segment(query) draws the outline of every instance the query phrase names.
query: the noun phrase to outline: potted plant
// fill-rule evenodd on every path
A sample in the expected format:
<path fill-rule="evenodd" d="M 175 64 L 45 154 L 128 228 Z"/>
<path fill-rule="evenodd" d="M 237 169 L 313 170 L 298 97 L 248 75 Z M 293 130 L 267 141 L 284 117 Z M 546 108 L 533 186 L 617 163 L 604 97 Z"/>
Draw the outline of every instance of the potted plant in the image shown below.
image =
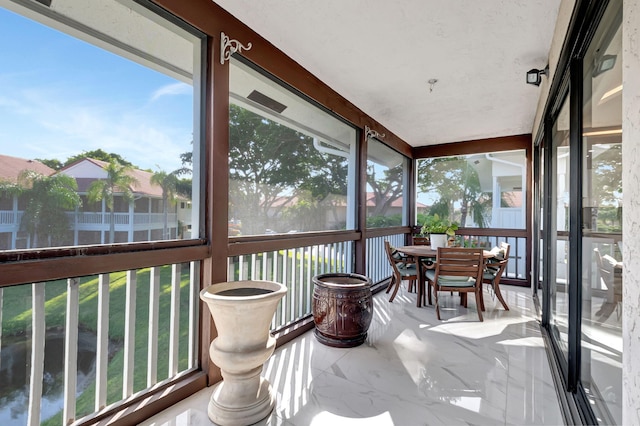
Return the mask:
<path fill-rule="evenodd" d="M 456 222 L 451 222 L 445 218 L 440 218 L 438 214 L 436 214 L 427 216 L 420 232 L 425 235 L 429 235 L 432 249 L 436 249 L 439 247 L 447 247 L 447 240 L 449 236 L 454 236 L 458 226 Z"/>

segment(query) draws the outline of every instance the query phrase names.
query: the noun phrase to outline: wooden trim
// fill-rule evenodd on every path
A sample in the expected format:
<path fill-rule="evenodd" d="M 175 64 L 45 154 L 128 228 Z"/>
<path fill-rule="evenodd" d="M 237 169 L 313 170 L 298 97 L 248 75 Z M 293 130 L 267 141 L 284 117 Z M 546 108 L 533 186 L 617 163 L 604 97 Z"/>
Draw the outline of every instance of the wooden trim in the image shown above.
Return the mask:
<path fill-rule="evenodd" d="M 215 38 L 218 43 L 221 30 L 230 37 L 244 43 L 252 42 L 252 49 L 242 51 L 242 56 L 315 101 L 324 107 L 361 129 L 366 125 L 380 133 L 386 136 L 380 139 L 390 147 L 408 157 L 412 158 L 412 147 L 380 123 L 376 121 L 309 72 L 296 62 L 250 28 L 211 0 L 154 0 L 154 2 L 203 32 Z M 219 55 L 218 47 L 214 54 Z M 228 92 L 224 92 L 224 96 L 228 96 Z"/>
<path fill-rule="evenodd" d="M 252 243 L 260 243 L 276 241 L 289 241 L 304 240 L 310 238 L 318 238 L 327 236 L 331 236 L 335 237 L 335 241 L 344 241 L 359 237 L 360 233 L 355 230 L 334 230 L 330 231 L 324 231 L 306 232 L 286 234 L 270 234 L 258 235 L 242 236 L 228 237 L 229 245 Z"/>
<path fill-rule="evenodd" d="M 496 237 L 509 237 L 526 238 L 528 234 L 527 229 L 506 229 L 484 228 L 461 228 L 455 231 L 457 235 L 485 236 Z"/>
<path fill-rule="evenodd" d="M 309 246 L 359 240 L 361 236 L 360 232 L 356 231 L 342 231 L 340 232 L 316 233 L 305 233 L 295 237 L 287 238 L 267 236 L 255 237 L 248 238 L 244 241 L 244 237 L 237 237 L 230 240 L 228 247 L 228 256 L 234 256 L 295 248 Z"/>
<path fill-rule="evenodd" d="M 500 137 L 483 139 L 419 147 L 413 148 L 413 158 L 430 158 L 460 155 L 505 151 L 522 149 L 526 149 L 532 145 L 532 138 L 531 134 L 523 134 L 521 135 L 506 136 Z"/>
<path fill-rule="evenodd" d="M 521 279 L 513 278 L 502 277 L 500 280 L 500 285 L 510 285 L 520 287 L 530 287 L 529 281 L 525 279 Z"/>
<path fill-rule="evenodd" d="M 534 231 L 533 214 L 533 158 L 534 152 L 532 139 L 530 144 L 526 151 L 526 195 L 526 209 L 525 216 L 526 232 L 527 232 L 525 245 L 527 254 L 525 262 L 525 266 L 527 274 L 527 282 L 530 284 L 536 281 L 532 275 L 533 255 L 533 235 Z"/>
<path fill-rule="evenodd" d="M 456 231 L 456 235 L 484 236 L 495 237 L 508 237 L 527 238 L 527 230 L 525 229 L 487 228 L 460 228 Z M 409 228 L 411 234 L 417 234 L 420 232 L 421 226 L 413 226 Z"/>
<path fill-rule="evenodd" d="M 196 245 L 198 246 L 177 247 L 137 252 L 121 252 L 110 254 L 84 256 L 80 255 L 23 261 L 0 263 L 0 286 L 49 281 L 66 278 L 93 275 L 112 272 L 193 261 L 207 258 L 210 253 L 208 245 Z"/>
<path fill-rule="evenodd" d="M 209 37 L 208 42 L 206 85 L 206 129 L 205 133 L 206 155 L 205 171 L 206 175 L 205 234 L 211 241 L 211 256 L 203 262 L 201 281 L 201 290 L 214 283 L 227 281 L 228 192 L 228 170 L 227 161 L 229 149 L 229 67 L 222 65 L 216 58 L 220 39 L 219 34 Z M 217 337 L 217 331 L 207 304 L 200 300 L 200 321 L 202 334 L 200 336 L 200 365 L 207 374 L 209 385 L 222 380 L 220 369 L 211 361 L 209 350 L 210 343 Z"/>
<path fill-rule="evenodd" d="M 405 234 L 410 233 L 411 229 L 409 226 L 402 226 L 398 227 L 373 228 L 367 229 L 367 237 L 370 238 L 381 237 L 390 235 L 401 234 Z"/>
<path fill-rule="evenodd" d="M 159 241 L 137 242 L 118 244 L 95 245 L 89 246 L 57 247 L 4 251 L 0 251 L 0 262 L 14 262 L 50 259 L 73 256 L 91 256 L 124 253 L 132 253 L 146 251 L 172 248 L 189 247 L 206 245 L 207 241 L 203 239 L 190 239 L 188 240 L 171 240 Z"/>
<path fill-rule="evenodd" d="M 274 333 L 273 335 L 277 340 L 276 347 L 279 347 L 315 328 L 315 325 L 313 315 L 309 315 L 300 319 L 294 323 L 290 324 Z"/>
<path fill-rule="evenodd" d="M 206 387 L 206 375 L 200 371 L 195 371 L 179 379 L 153 389 L 150 393 L 144 392 L 133 398 L 114 408 L 104 410 L 93 416 L 79 419 L 74 425 L 80 426 L 97 425 L 108 425 L 126 426 L 134 424 L 138 424 L 161 411 L 174 405 L 180 401 Z"/>
<path fill-rule="evenodd" d="M 355 194 L 357 206 L 356 215 L 356 226 L 361 232 L 361 238 L 355 243 L 354 250 L 355 257 L 354 272 L 363 274 L 366 269 L 366 241 L 368 236 L 368 232 L 366 228 L 366 221 L 367 217 L 366 206 L 367 200 L 366 187 L 367 183 L 368 139 L 366 131 L 360 131 L 358 135 L 358 146 L 356 168 L 356 189 Z"/>

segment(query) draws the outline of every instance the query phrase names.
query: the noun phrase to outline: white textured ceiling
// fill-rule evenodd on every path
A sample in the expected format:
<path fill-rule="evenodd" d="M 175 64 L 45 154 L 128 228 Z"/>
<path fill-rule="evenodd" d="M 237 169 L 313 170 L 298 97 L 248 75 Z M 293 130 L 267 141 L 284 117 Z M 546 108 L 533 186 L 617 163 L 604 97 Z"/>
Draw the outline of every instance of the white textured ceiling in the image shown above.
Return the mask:
<path fill-rule="evenodd" d="M 540 88 L 525 83 L 526 70 L 546 66 L 560 0 L 230 0 L 213 0 L 362 110 L 413 146 L 420 146 L 526 133 L 531 133 Z M 431 78 L 438 80 L 431 91 L 428 82 Z"/>

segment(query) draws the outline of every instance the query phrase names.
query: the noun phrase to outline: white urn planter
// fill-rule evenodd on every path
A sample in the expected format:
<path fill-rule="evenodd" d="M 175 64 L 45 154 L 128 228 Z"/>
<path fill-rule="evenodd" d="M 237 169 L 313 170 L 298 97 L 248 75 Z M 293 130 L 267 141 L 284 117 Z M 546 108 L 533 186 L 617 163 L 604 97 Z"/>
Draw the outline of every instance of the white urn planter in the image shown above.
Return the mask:
<path fill-rule="evenodd" d="M 430 234 L 430 242 L 431 248 L 435 250 L 436 249 L 440 247 L 447 247 L 448 235 L 446 234 Z"/>
<path fill-rule="evenodd" d="M 214 284 L 200 291 L 200 298 L 206 303 L 213 318 L 218 335 L 210 344 L 210 358 L 221 370 L 223 380 L 215 385 L 208 407 L 208 415 L 211 421 L 221 426 L 248 425 L 258 422 L 268 416 L 275 406 L 275 396 L 268 381 L 260 376 L 264 364 L 274 352 L 276 340 L 270 334 L 270 324 L 279 302 L 287 292 L 287 288 L 281 284 L 268 281 L 237 281 Z"/>

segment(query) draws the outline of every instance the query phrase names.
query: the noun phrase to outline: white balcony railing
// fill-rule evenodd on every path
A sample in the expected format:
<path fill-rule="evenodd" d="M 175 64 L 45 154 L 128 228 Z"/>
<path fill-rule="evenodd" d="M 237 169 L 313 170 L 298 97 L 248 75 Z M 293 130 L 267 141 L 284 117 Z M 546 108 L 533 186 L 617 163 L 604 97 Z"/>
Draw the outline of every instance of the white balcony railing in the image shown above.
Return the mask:
<path fill-rule="evenodd" d="M 396 234 L 384 236 L 367 238 L 366 245 L 367 260 L 366 263 L 366 274 L 374 284 L 391 276 L 392 272 L 391 267 L 385 253 L 384 241 L 388 240 L 391 245 L 396 247 L 405 245 L 405 234 Z"/>
<path fill-rule="evenodd" d="M 312 309 L 313 284 L 312 279 L 315 275 L 334 272 L 345 273 L 352 272 L 353 242 L 347 241 L 336 243 L 301 247 L 270 252 L 257 253 L 233 257 L 228 259 L 228 276 L 230 281 L 249 280 L 267 280 L 279 282 L 288 288 L 288 292 L 280 303 L 270 329 L 275 330 L 304 317 L 311 315 Z"/>
<path fill-rule="evenodd" d="M 191 262 L 78 278 L 0 288 L 0 358 L 5 365 L 0 364 L 0 378 L 3 384 L 3 402 L 0 406 L 0 417 L 20 424 L 37 425 L 43 423 L 66 425 L 156 385 L 197 367 L 196 344 L 198 294 L 197 263 Z M 64 345 L 55 344 L 63 334 Z M 29 366 L 20 374 L 18 365 Z"/>
<path fill-rule="evenodd" d="M 0 211 L 0 225 L 11 225 L 15 224 L 19 225 L 23 215 L 23 211 L 16 211 L 6 210 L 4 211 Z"/>
<path fill-rule="evenodd" d="M 77 224 L 86 228 L 86 225 L 110 225 L 110 212 L 67 212 L 67 216 L 71 225 Z M 150 225 L 156 228 L 163 226 L 165 217 L 163 213 L 133 213 L 133 223 L 137 225 Z M 23 211 L 4 210 L 0 212 L 0 225 L 12 226 L 19 227 L 23 215 Z M 130 225 L 131 219 L 130 213 L 126 212 L 118 212 L 114 214 L 114 224 L 118 226 L 126 225 Z M 175 227 L 178 221 L 178 215 L 170 212 L 167 216 L 167 223 L 171 226 Z"/>

